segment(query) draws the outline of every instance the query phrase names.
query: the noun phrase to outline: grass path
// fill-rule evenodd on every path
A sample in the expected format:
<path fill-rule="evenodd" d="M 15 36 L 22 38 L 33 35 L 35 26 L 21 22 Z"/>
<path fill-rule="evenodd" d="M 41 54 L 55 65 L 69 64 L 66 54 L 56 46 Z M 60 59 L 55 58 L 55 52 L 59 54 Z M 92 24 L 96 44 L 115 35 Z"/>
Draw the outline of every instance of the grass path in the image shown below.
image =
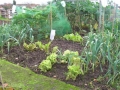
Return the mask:
<path fill-rule="evenodd" d="M 17 65 L 11 63 L 5 60 L 0 60 L 0 70 L 2 78 L 4 83 L 9 83 L 7 84 L 11 86 L 16 90 L 80 90 L 80 88 L 74 86 L 69 84 L 67 84 L 61 81 L 57 80 L 53 78 L 49 78 L 45 76 L 36 74 L 27 68 L 24 68 Z"/>

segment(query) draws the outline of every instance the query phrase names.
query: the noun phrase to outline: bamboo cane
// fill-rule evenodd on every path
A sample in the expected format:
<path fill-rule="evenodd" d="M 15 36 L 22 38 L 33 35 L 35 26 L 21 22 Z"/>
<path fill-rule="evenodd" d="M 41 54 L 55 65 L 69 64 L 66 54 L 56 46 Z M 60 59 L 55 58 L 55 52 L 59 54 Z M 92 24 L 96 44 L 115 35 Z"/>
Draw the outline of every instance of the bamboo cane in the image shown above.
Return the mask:
<path fill-rule="evenodd" d="M 100 12 L 99 17 L 99 25 L 98 29 L 100 32 L 101 26 L 101 14 L 102 8 L 102 4 L 101 0 L 99 0 L 99 14 Z"/>
<path fill-rule="evenodd" d="M 104 12 L 103 10 L 102 17 L 102 31 L 104 31 Z"/>
<path fill-rule="evenodd" d="M 51 16 L 50 14 L 51 25 L 51 31 L 52 29 L 52 2 L 51 1 L 50 6 L 51 14 L 50 12 Z"/>
<path fill-rule="evenodd" d="M 114 30 L 114 27 L 115 17 L 116 5 L 115 3 L 114 5 L 113 15 L 112 26 L 112 34 Z"/>

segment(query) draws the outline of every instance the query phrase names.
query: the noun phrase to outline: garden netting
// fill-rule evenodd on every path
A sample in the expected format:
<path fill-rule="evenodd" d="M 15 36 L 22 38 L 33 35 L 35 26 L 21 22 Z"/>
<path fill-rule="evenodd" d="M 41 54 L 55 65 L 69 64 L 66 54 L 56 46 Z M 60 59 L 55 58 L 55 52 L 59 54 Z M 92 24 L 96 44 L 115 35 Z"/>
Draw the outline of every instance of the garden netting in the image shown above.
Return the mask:
<path fill-rule="evenodd" d="M 68 18 L 64 15 L 64 8 L 60 8 L 63 9 L 63 10 L 59 10 L 59 8 L 54 4 L 50 4 L 52 5 L 49 5 L 43 8 L 37 8 L 39 7 L 32 9 L 25 8 L 25 13 L 22 12 L 23 8 L 22 7 L 18 7 L 17 5 L 16 12 L 17 10 L 17 16 L 16 14 L 13 18 L 13 23 L 18 24 L 20 25 L 20 23 L 22 27 L 25 27 L 27 23 L 28 24 L 29 24 L 32 29 L 33 29 L 33 33 L 36 35 L 33 35 L 38 37 L 36 38 L 42 39 L 40 38 L 45 38 L 47 34 L 48 37 L 50 34 L 51 29 L 56 30 L 56 36 L 62 36 L 68 33 L 71 33 L 72 31 L 70 23 L 67 19 Z M 52 15 L 52 19 L 51 16 L 51 14 Z M 51 13 L 52 11 L 52 14 Z"/>

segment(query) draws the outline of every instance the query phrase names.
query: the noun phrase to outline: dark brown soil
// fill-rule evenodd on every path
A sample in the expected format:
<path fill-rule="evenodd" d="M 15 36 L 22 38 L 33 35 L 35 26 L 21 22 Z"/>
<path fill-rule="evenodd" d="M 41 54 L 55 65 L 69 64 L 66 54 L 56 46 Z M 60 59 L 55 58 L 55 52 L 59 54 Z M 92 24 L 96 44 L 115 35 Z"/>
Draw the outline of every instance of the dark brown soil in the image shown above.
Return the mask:
<path fill-rule="evenodd" d="M 9 61 L 13 63 L 17 64 L 21 66 L 30 68 L 33 71 L 38 74 L 42 74 L 49 77 L 55 78 L 57 79 L 65 82 L 85 89 L 82 90 L 115 90 L 111 88 L 107 85 L 106 86 L 107 78 L 101 79 L 100 80 L 102 81 L 97 81 L 96 79 L 100 76 L 106 75 L 105 74 L 107 71 L 107 65 L 103 67 L 103 72 L 101 72 L 99 65 L 95 70 L 94 72 L 91 70 L 83 76 L 79 75 L 75 81 L 73 80 L 66 80 L 66 72 L 68 71 L 67 68 L 67 64 L 63 64 L 57 63 L 55 65 L 54 64 L 52 69 L 45 73 L 41 72 L 38 68 L 39 65 L 41 61 L 45 59 L 47 55 L 46 54 L 44 51 L 38 50 L 32 51 L 28 51 L 24 50 L 24 48 L 23 47 L 15 46 L 11 48 L 9 54 L 7 50 L 4 50 L 4 54 L 0 56 L 3 58 L 5 58 Z M 54 46 L 58 46 L 60 51 L 62 52 L 68 49 L 74 51 L 78 51 L 79 53 L 80 54 L 83 48 L 83 46 L 78 43 L 74 43 L 70 41 L 60 40 L 54 40 L 51 44 L 50 48 L 52 48 Z"/>

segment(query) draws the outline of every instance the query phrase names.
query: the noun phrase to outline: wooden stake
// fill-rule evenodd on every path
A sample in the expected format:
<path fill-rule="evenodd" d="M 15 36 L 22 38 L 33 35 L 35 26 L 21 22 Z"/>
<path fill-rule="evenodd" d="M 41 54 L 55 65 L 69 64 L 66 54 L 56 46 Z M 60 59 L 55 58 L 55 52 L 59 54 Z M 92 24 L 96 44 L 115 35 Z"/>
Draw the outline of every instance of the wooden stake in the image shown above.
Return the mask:
<path fill-rule="evenodd" d="M 99 26 L 98 30 L 100 31 L 101 27 L 101 17 L 102 5 L 101 0 L 99 0 L 99 14 L 100 12 L 99 17 Z"/>
<path fill-rule="evenodd" d="M 66 12 L 66 7 L 64 7 L 65 15 L 65 17 L 67 17 Z"/>
<path fill-rule="evenodd" d="M 102 17 L 102 31 L 104 31 L 104 12 L 103 10 Z"/>
<path fill-rule="evenodd" d="M 112 26 L 112 34 L 114 30 L 114 27 L 115 17 L 116 5 L 115 3 L 114 5 L 113 15 Z"/>
<path fill-rule="evenodd" d="M 50 4 L 51 16 L 50 14 L 51 18 L 50 16 L 51 20 L 51 31 L 52 29 L 52 1 Z"/>

